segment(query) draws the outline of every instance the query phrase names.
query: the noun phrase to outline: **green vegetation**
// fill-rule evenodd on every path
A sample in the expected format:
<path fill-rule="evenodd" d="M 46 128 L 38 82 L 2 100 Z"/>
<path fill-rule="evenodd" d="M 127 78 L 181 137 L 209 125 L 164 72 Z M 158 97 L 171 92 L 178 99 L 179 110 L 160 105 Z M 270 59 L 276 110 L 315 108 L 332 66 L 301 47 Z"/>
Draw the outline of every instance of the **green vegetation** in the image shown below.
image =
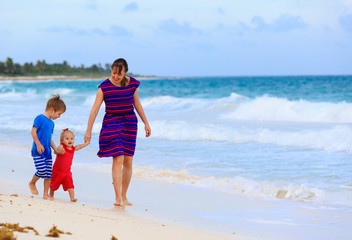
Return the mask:
<path fill-rule="evenodd" d="M 110 64 L 105 64 L 104 67 L 99 64 L 94 64 L 90 67 L 86 67 L 82 64 L 80 67 L 71 66 L 65 61 L 62 63 L 57 63 L 49 64 L 44 60 L 40 61 L 39 59 L 35 64 L 31 63 L 25 63 L 22 65 L 18 63 L 14 63 L 12 59 L 8 57 L 5 62 L 0 61 L 0 76 L 9 76 L 13 77 L 20 76 L 30 76 L 53 75 L 64 75 L 71 76 L 75 75 L 84 76 L 93 76 L 110 75 Z"/>

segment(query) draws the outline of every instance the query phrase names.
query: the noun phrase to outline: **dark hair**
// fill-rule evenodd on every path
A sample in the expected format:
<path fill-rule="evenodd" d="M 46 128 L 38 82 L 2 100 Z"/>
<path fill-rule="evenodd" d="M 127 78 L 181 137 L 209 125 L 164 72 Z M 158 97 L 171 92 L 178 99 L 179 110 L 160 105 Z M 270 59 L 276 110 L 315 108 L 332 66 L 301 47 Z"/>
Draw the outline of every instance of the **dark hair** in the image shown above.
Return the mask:
<path fill-rule="evenodd" d="M 46 107 L 46 111 L 49 110 L 51 109 L 49 108 L 53 108 L 55 112 L 60 111 L 66 112 L 66 106 L 64 102 L 60 97 L 60 95 L 53 95 L 53 97 L 48 100 Z"/>
<path fill-rule="evenodd" d="M 120 59 L 116 59 L 111 66 L 111 71 L 114 67 L 118 68 L 118 72 L 120 75 L 123 70 L 127 73 L 128 71 L 128 65 L 126 60 L 122 58 L 118 58 Z M 127 77 L 126 79 L 126 75 L 123 80 L 121 82 L 121 87 L 126 87 L 128 82 Z"/>

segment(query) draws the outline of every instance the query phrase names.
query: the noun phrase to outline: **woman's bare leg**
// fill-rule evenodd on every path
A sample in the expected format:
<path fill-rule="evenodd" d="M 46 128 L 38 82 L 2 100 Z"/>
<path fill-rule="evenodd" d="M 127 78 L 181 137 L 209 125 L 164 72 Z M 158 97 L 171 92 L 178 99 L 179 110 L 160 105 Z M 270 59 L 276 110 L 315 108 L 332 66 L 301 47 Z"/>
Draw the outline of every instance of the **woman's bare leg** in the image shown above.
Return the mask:
<path fill-rule="evenodd" d="M 122 168 L 124 160 L 124 159 L 123 155 L 119 155 L 121 156 L 113 157 L 112 172 L 113 183 L 114 187 L 116 202 L 114 205 L 118 206 L 122 206 L 123 205 L 121 193 L 122 177 Z"/>
<path fill-rule="evenodd" d="M 127 191 L 131 180 L 132 174 L 132 166 L 133 156 L 124 156 L 123 168 L 122 173 L 122 191 L 121 193 L 122 197 L 122 201 L 127 205 L 133 205 L 127 199 Z"/>

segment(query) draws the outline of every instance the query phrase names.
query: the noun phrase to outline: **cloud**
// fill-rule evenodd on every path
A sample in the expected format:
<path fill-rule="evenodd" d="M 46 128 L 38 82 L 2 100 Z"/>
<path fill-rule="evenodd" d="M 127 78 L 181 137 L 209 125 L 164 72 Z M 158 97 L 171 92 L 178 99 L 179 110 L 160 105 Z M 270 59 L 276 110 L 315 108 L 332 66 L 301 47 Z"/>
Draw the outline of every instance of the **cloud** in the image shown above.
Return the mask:
<path fill-rule="evenodd" d="M 186 22 L 181 23 L 183 24 L 179 24 L 176 20 L 172 19 L 166 19 L 168 20 L 161 21 L 159 24 L 158 29 L 163 32 L 168 33 L 180 35 L 187 35 L 198 34 L 202 34 L 202 31 L 198 29 L 191 27 L 190 23 Z"/>
<path fill-rule="evenodd" d="M 346 14 L 348 15 L 340 16 L 339 18 L 339 22 L 342 28 L 347 31 L 350 32 L 352 32 L 352 14 Z"/>
<path fill-rule="evenodd" d="M 38 29 L 43 32 L 54 33 L 60 33 L 58 34 L 67 33 L 73 35 L 85 36 L 95 34 L 95 35 L 106 36 L 132 36 L 133 34 L 125 28 L 121 26 L 116 25 L 112 25 L 107 31 L 100 28 L 93 28 L 89 30 L 80 29 L 67 26 L 63 27 L 52 27 L 44 29 Z"/>
<path fill-rule="evenodd" d="M 222 8 L 218 7 L 217 10 L 218 13 L 222 15 L 224 14 L 224 10 Z"/>
<path fill-rule="evenodd" d="M 132 2 L 126 5 L 125 6 L 123 9 L 123 11 L 129 12 L 138 10 L 139 9 L 139 5 L 135 2 Z"/>
<path fill-rule="evenodd" d="M 275 20 L 271 23 L 266 23 L 263 17 L 259 16 L 256 16 L 252 18 L 251 22 L 254 26 L 254 30 L 261 31 L 262 31 L 285 32 L 290 31 L 297 29 L 305 28 L 306 26 L 305 22 L 298 16 L 285 15 L 281 15 L 278 19 Z"/>
<path fill-rule="evenodd" d="M 0 29 L 0 34 L 3 35 L 9 35 L 13 33 L 7 29 L 2 29 L 1 31 Z"/>
<path fill-rule="evenodd" d="M 66 26 L 62 27 L 53 27 L 42 29 L 39 30 L 42 31 L 52 33 L 67 33 L 73 35 L 79 35 L 84 36 L 90 34 L 86 30 L 75 28 L 69 26 Z"/>
<path fill-rule="evenodd" d="M 95 11 L 99 9 L 98 5 L 97 5 L 95 0 L 87 0 L 87 3 L 86 1 L 85 6 L 87 9 Z"/>
<path fill-rule="evenodd" d="M 93 28 L 92 31 L 92 33 L 97 34 L 102 36 L 106 36 L 109 34 L 103 30 L 99 28 Z"/>
<path fill-rule="evenodd" d="M 132 33 L 130 32 L 125 28 L 121 26 L 116 25 L 112 25 L 110 28 L 110 31 L 112 35 L 117 36 L 132 36 Z"/>
<path fill-rule="evenodd" d="M 96 4 L 88 3 L 90 4 L 86 4 L 86 7 L 91 10 L 94 10 L 95 11 L 99 9 L 99 8 Z"/>
<path fill-rule="evenodd" d="M 238 35 L 242 35 L 246 32 L 250 31 L 263 32 L 287 32 L 292 31 L 298 29 L 302 29 L 306 27 L 307 25 L 300 16 L 282 15 L 280 17 L 276 19 L 272 22 L 266 22 L 264 18 L 261 16 L 255 16 L 251 19 L 251 23 L 247 24 L 243 22 L 239 22 L 232 32 L 236 33 Z"/>

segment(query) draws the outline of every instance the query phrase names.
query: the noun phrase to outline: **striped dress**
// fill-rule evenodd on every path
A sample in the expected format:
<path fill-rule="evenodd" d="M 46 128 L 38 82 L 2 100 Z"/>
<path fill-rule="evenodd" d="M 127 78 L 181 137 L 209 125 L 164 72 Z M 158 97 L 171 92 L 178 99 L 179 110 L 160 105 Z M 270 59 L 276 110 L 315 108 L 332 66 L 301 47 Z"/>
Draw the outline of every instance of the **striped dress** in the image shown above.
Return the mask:
<path fill-rule="evenodd" d="M 134 112 L 133 100 L 133 96 L 140 83 L 140 82 L 130 76 L 130 83 L 125 87 L 118 87 L 112 84 L 109 79 L 107 79 L 99 85 L 103 93 L 105 105 L 105 114 L 99 138 L 99 152 L 96 154 L 100 157 L 112 157 L 122 155 L 134 156 L 137 132 L 137 118 Z"/>

